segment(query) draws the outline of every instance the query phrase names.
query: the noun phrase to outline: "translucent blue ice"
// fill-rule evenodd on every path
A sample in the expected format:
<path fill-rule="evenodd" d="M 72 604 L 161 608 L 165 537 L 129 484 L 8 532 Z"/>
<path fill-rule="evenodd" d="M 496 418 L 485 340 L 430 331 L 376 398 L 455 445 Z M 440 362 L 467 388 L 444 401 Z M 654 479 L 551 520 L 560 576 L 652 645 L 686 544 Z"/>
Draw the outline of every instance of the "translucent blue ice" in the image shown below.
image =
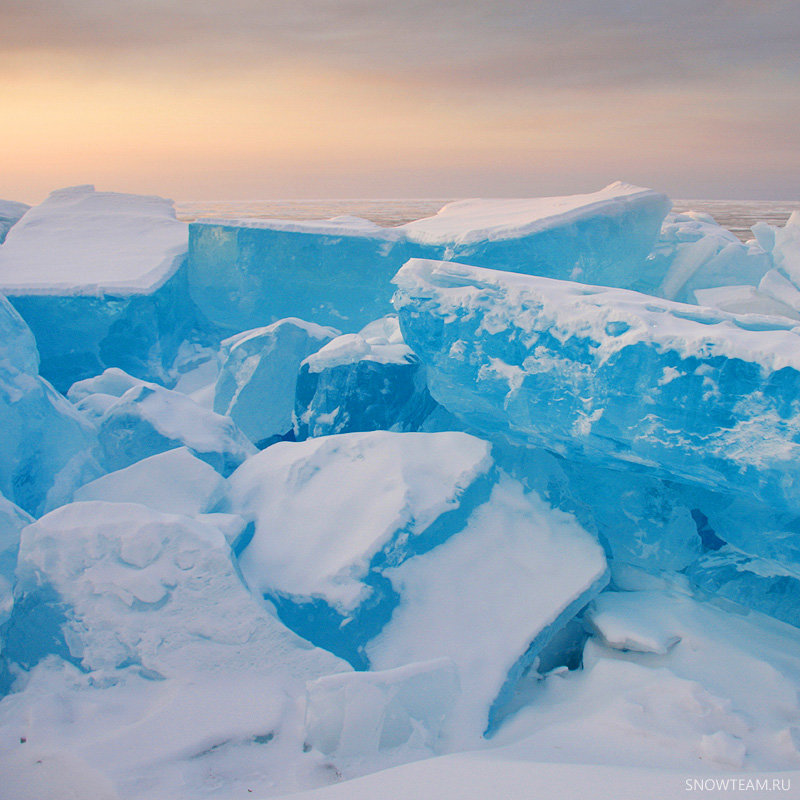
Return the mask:
<path fill-rule="evenodd" d="M 663 194 L 617 182 L 593 194 L 522 200 L 470 200 L 448 204 L 435 216 L 395 228 L 383 228 L 358 218 L 339 218 L 322 222 L 293 222 L 274 220 L 205 220 L 190 225 L 188 274 L 192 297 L 206 317 L 226 330 L 237 331 L 269 323 L 292 315 L 352 332 L 390 311 L 391 277 L 409 257 L 461 259 L 486 267 L 627 287 L 639 279 L 670 203 Z"/>
<path fill-rule="evenodd" d="M 178 447 L 186 447 L 196 456 L 209 464 L 220 473 L 227 476 L 249 456 L 258 451 L 230 418 L 204 408 L 182 393 L 134 378 L 113 367 L 101 375 L 75 384 L 69 391 L 70 398 L 92 418 L 96 420 L 103 465 L 107 471 L 121 470 L 144 459 Z"/>
<path fill-rule="evenodd" d="M 373 322 L 357 334 L 346 334 L 335 339 L 303 362 L 298 375 L 294 414 L 294 433 L 297 441 L 308 437 L 359 431 L 380 430 L 409 431 L 420 430 L 431 413 L 438 407 L 428 393 L 424 372 L 418 359 L 403 341 L 396 316 L 392 315 Z"/>
<path fill-rule="evenodd" d="M 783 559 L 775 560 L 748 555 L 728 545 L 704 555 L 685 572 L 695 586 L 713 596 L 724 597 L 746 607 L 754 609 L 800 628 L 800 570 L 795 566 L 787 566 Z"/>
<path fill-rule="evenodd" d="M 30 513 L 38 515 L 47 507 L 63 502 L 75 486 L 98 475 L 99 471 L 92 457 L 92 450 L 96 443 L 96 433 L 93 425 L 78 413 L 67 400 L 38 375 L 38 354 L 31 331 L 6 299 L 0 296 L 0 437 L 0 493 Z"/>
<path fill-rule="evenodd" d="M 0 291 L 6 294 L 34 332 L 41 357 L 41 374 L 63 392 L 75 381 L 93 375 L 112 365 L 146 378 L 169 381 L 168 370 L 180 344 L 199 323 L 197 313 L 189 299 L 184 266 L 187 244 L 187 226 L 177 220 L 171 202 L 160 198 L 95 191 L 90 185 L 55 191 L 44 202 L 30 210 L 11 230 L 0 250 Z"/>
<path fill-rule="evenodd" d="M 288 318 L 265 327 L 243 332 L 223 341 L 221 351 L 222 365 L 216 382 L 214 398 L 214 411 L 231 417 L 254 445 L 287 434 L 292 428 L 292 419 L 298 370 L 303 360 L 318 350 L 339 333 L 336 329 L 317 325 L 295 318 Z"/>
<path fill-rule="evenodd" d="M 675 303 L 624 290 L 607 289 L 447 263 L 416 260 L 408 263 L 394 279 L 398 286 L 395 302 L 405 339 L 427 366 L 429 390 L 435 399 L 474 428 L 492 435 L 610 468 L 631 470 L 753 497 L 776 508 L 800 512 L 800 336 L 791 321 L 773 317 L 742 317 Z"/>

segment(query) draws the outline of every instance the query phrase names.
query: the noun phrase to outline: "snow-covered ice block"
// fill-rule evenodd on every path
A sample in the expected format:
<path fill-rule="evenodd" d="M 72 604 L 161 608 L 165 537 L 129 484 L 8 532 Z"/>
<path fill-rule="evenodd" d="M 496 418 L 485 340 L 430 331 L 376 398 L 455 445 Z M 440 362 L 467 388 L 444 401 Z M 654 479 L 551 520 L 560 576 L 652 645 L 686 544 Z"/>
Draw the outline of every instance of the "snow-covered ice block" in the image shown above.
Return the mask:
<path fill-rule="evenodd" d="M 151 383 L 139 382 L 109 405 L 99 421 L 98 435 L 106 468 L 111 471 L 120 470 L 148 457 L 182 446 L 226 476 L 257 450 L 231 419 L 203 408 L 185 395 Z"/>
<path fill-rule="evenodd" d="M 307 700 L 305 720 L 305 738 L 311 746 L 328 755 L 343 757 L 369 758 L 379 752 L 404 747 L 418 757 L 432 755 L 437 751 L 445 722 L 457 699 L 460 690 L 457 670 L 450 659 L 437 659 L 429 662 L 410 664 L 390 670 L 340 673 L 316 679 L 307 685 Z"/>
<path fill-rule="evenodd" d="M 640 471 L 721 491 L 749 495 L 780 510 L 800 511 L 800 417 L 795 410 L 800 389 L 800 335 L 791 320 L 753 315 L 743 316 L 670 302 L 633 292 L 512 274 L 443 262 L 412 260 L 397 274 L 395 302 L 405 340 L 426 365 L 429 388 L 434 399 L 479 431 L 606 467 Z"/>
<path fill-rule="evenodd" d="M 342 663 L 329 654 L 321 653 L 289 632 L 275 617 L 264 610 L 241 583 L 222 532 L 207 522 L 159 512 L 138 504 L 83 502 L 62 506 L 24 529 L 21 537 L 14 610 L 7 637 L 6 658 L 27 668 L 53 652 L 91 671 L 135 666 L 145 677 L 178 677 L 204 671 L 224 674 L 250 669 L 254 665 L 297 671 L 297 677 L 314 677 L 342 669 Z"/>
<path fill-rule="evenodd" d="M 243 332 L 223 341 L 221 351 L 223 362 L 216 382 L 214 398 L 214 411 L 231 417 L 243 432 L 254 444 L 288 433 L 292 428 L 292 415 L 298 371 L 303 360 L 329 342 L 340 333 L 336 329 L 305 322 L 296 318 L 288 318 L 265 327 Z"/>
<path fill-rule="evenodd" d="M 733 547 L 727 545 L 705 555 L 687 569 L 686 574 L 694 586 L 713 596 L 723 597 L 749 608 L 759 611 L 796 627 L 800 627 L 800 567 L 780 561 L 749 555 Z"/>
<path fill-rule="evenodd" d="M 396 316 L 391 315 L 371 323 L 357 334 L 343 334 L 303 361 L 298 377 L 294 414 L 294 432 L 297 439 L 349 432 L 376 430 L 413 431 L 420 429 L 429 415 L 437 408 L 427 389 L 424 372 L 418 359 L 403 341 Z"/>
<path fill-rule="evenodd" d="M 21 528 L 34 521 L 32 517 L 0 494 L 0 631 L 10 615 L 13 604 L 13 588 Z M 2 638 L 0 635 L 0 653 L 3 648 Z"/>
<path fill-rule="evenodd" d="M 551 638 L 603 588 L 608 580 L 603 550 L 570 516 L 549 507 L 534 494 L 525 495 L 517 482 L 505 477 L 494 487 L 490 500 L 473 512 L 464 529 L 431 551 L 414 556 L 398 566 L 383 570 L 401 599 L 388 624 L 366 647 L 373 668 L 382 669 L 439 657 L 450 657 L 458 668 L 461 692 L 448 734 L 460 741 L 494 729 L 498 712 L 509 701 L 519 679 Z"/>
<path fill-rule="evenodd" d="M 145 377 L 163 377 L 183 337 L 196 322 L 196 312 L 189 300 L 183 267 L 187 250 L 187 225 L 177 220 L 172 203 L 162 198 L 94 191 L 90 185 L 54 191 L 43 203 L 31 209 L 10 231 L 0 251 L 0 291 L 10 297 L 35 334 L 42 360 L 42 374 L 62 391 L 78 379 L 100 372 L 105 366 L 119 366 Z"/>
<path fill-rule="evenodd" d="M 760 290 L 760 286 L 764 284 L 763 278 L 758 289 L 748 285 L 735 285 L 704 289 L 697 289 L 692 293 L 698 305 L 710 307 L 733 313 L 742 314 L 777 315 L 800 321 L 800 312 L 791 305 L 776 298 L 774 292 L 766 293 Z M 772 269 L 764 278 L 776 272 Z M 795 288 L 795 293 L 800 294 Z"/>
<path fill-rule="evenodd" d="M 682 639 L 675 631 L 674 625 L 652 614 L 650 609 L 646 604 L 634 603 L 623 617 L 619 612 L 618 593 L 608 592 L 601 595 L 594 600 L 584 616 L 585 621 L 607 646 L 619 650 L 664 655 Z"/>
<path fill-rule="evenodd" d="M 303 702 L 306 682 L 350 668 L 327 652 L 313 647 L 285 628 L 242 584 L 225 540 L 215 524 L 156 512 L 143 506 L 92 502 L 65 506 L 24 529 L 16 601 L 7 655 L 18 672 L 54 651 L 71 663 L 49 655 L 15 683 L 13 692 L 0 700 L 0 750 L 5 755 L 32 755 L 26 790 L 41 785 L 44 796 L 102 797 L 87 779 L 103 777 L 119 796 L 139 800 L 171 797 L 180 800 L 257 792 L 260 797 L 280 789 L 290 791 L 326 783 L 332 774 L 321 754 L 303 751 Z M 63 763 L 74 764 L 88 782 L 74 786 L 72 771 L 58 768 Z M 5 759 L 0 767 L 4 777 L 20 775 L 17 764 Z M 37 783 L 52 772 L 51 783 Z"/>
<path fill-rule="evenodd" d="M 352 332 L 391 310 L 389 279 L 406 260 L 413 257 L 464 259 L 484 267 L 625 286 L 638 279 L 670 205 L 664 194 L 616 182 L 598 192 L 575 196 L 506 200 L 467 200 L 446 205 L 436 216 L 395 228 L 383 228 L 361 219 L 346 217 L 323 221 L 237 220 L 201 220 L 191 225 L 188 269 L 192 297 L 205 315 L 216 324 L 233 331 L 254 327 L 292 315 Z"/>
<path fill-rule="evenodd" d="M 103 476 L 79 488 L 74 495 L 74 501 L 100 501 L 130 503 L 140 503 L 158 511 L 175 514 L 194 515 L 208 512 L 220 504 L 225 495 L 225 482 L 221 475 L 207 463 L 194 456 L 187 447 L 179 447 L 138 461 L 130 466 Z"/>
<path fill-rule="evenodd" d="M 519 741 L 519 751 L 535 752 L 540 760 L 561 760 L 567 752 L 572 760 L 669 768 L 691 772 L 704 763 L 707 769 L 739 769 L 747 772 L 800 768 L 800 753 L 791 733 L 800 712 L 800 631 L 755 612 L 743 615 L 692 598 L 687 592 L 661 591 L 608 592 L 600 596 L 588 613 L 611 643 L 607 644 L 598 636 L 587 641 L 583 656 L 584 670 L 554 674 L 537 683 L 531 702 L 503 724 L 497 743 Z"/>
<path fill-rule="evenodd" d="M 460 528 L 472 507 L 487 498 L 494 478 L 488 443 L 462 433 L 394 433 L 379 431 L 322 437 L 298 443 L 279 442 L 245 462 L 229 480 L 230 509 L 253 523 L 253 538 L 240 555 L 239 565 L 251 589 L 274 601 L 283 620 L 304 637 L 351 660 L 355 665 L 366 666 L 362 645 L 385 624 L 397 599 L 381 570 L 435 545 Z"/>
<path fill-rule="evenodd" d="M 94 426 L 75 410 L 70 403 L 38 375 L 38 353 L 31 331 L 7 300 L 0 295 L 0 460 L 0 493 L 33 515 L 41 513 L 48 504 L 58 504 L 78 485 L 97 476 L 99 470 L 93 460 L 92 451 L 97 441 Z"/>
<path fill-rule="evenodd" d="M 30 207 L 26 204 L 14 201 L 0 200 L 0 245 L 4 242 L 9 230 L 17 223 Z"/>
<path fill-rule="evenodd" d="M 773 266 L 784 275 L 789 278 L 796 287 L 800 287 L 800 212 L 794 211 L 789 218 L 784 227 L 774 227 L 763 221 L 755 224 L 752 229 L 757 241 L 771 257 Z"/>
<path fill-rule="evenodd" d="M 118 398 L 130 389 L 145 384 L 143 380 L 132 376 L 120 369 L 111 367 L 105 370 L 102 374 L 76 382 L 68 389 L 66 396 L 72 402 L 77 404 L 92 395 L 98 394 Z"/>
<path fill-rule="evenodd" d="M 648 261 L 648 269 L 643 272 L 643 279 L 626 287 L 674 300 L 691 302 L 693 291 L 735 284 L 757 286 L 764 273 L 771 268 L 772 262 L 769 256 L 757 242 L 743 243 L 732 233 L 718 224 L 707 213 L 685 212 L 668 216 Z"/>
<path fill-rule="evenodd" d="M 605 285 L 626 287 L 638 280 L 646 267 L 645 258 L 652 248 L 671 203 L 662 193 L 616 181 L 598 192 L 573 196 L 499 200 L 464 200 L 449 204 L 432 217 L 409 223 L 402 228 L 411 240 L 441 250 L 440 258 L 450 261 L 464 260 L 477 265 L 497 269 Z"/>

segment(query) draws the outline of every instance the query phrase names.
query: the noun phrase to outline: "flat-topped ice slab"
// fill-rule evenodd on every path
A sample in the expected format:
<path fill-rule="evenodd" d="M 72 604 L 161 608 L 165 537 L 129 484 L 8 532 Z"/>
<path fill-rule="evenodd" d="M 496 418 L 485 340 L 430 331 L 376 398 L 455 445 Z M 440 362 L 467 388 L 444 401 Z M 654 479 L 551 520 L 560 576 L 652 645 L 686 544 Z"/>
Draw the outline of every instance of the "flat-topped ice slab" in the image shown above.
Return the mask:
<path fill-rule="evenodd" d="M 193 299 L 213 322 L 232 331 L 261 326 L 286 316 L 297 316 L 351 333 L 390 311 L 390 278 L 409 257 L 465 260 L 484 267 L 627 287 L 639 279 L 671 203 L 662 193 L 617 182 L 595 193 L 561 197 L 496 200 L 465 200 L 446 205 L 437 215 L 394 228 L 383 228 L 360 218 L 342 217 L 321 221 L 251 220 L 200 220 L 190 226 L 189 280 Z"/>
<path fill-rule="evenodd" d="M 409 238 L 420 243 L 446 245 L 463 245 L 517 238 L 576 224 L 595 217 L 618 218 L 625 216 L 639 206 L 663 211 L 662 220 L 670 204 L 664 195 L 653 190 L 621 182 L 615 182 L 596 192 L 556 197 L 498 199 L 471 199 L 456 201 L 445 205 L 436 215 L 408 223 L 401 228 Z"/>
<path fill-rule="evenodd" d="M 791 320 L 755 315 L 738 316 L 713 309 L 685 305 L 632 292 L 507 273 L 451 263 L 414 260 L 405 265 L 395 278 L 398 289 L 395 299 L 404 338 L 427 366 L 429 389 L 436 400 L 479 431 L 613 468 L 639 470 L 728 492 L 744 493 L 781 509 L 799 510 L 800 459 L 800 332 Z"/>
<path fill-rule="evenodd" d="M 0 293 L 13 296 L 35 294 L 95 294 L 105 292 L 128 294 L 153 292 L 176 271 L 187 249 L 188 226 L 176 218 L 172 202 L 158 197 L 95 191 L 93 186 L 78 186 L 55 191 L 41 204 L 29 210 L 11 230 L 0 252 Z"/>
<path fill-rule="evenodd" d="M 110 366 L 122 367 L 140 377 L 169 382 L 168 371 L 180 342 L 197 319 L 182 275 L 188 244 L 188 225 L 177 220 L 172 202 L 158 197 L 95 191 L 93 186 L 79 186 L 55 191 L 41 204 L 29 210 L 11 230 L 0 250 L 0 294 L 6 294 L 34 332 L 40 354 L 42 375 L 63 391 L 76 381 L 98 373 Z"/>

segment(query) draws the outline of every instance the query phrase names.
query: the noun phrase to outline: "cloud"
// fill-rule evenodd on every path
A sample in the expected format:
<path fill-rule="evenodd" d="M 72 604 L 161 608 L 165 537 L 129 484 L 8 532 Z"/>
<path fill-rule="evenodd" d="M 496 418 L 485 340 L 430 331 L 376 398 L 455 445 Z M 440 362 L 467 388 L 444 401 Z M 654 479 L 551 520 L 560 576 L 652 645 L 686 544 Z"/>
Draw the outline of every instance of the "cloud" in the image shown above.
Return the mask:
<path fill-rule="evenodd" d="M 667 0 L 635 3 L 628 0 L 417 0 L 387 4 L 379 0 L 141 0 L 0 0 L 0 51 L 10 54 L 41 50 L 115 63 L 155 58 L 178 69 L 263 67 L 290 60 L 457 88 L 596 86 L 617 86 L 709 81 L 755 69 L 794 79 L 800 74 L 800 7 L 795 0 Z"/>

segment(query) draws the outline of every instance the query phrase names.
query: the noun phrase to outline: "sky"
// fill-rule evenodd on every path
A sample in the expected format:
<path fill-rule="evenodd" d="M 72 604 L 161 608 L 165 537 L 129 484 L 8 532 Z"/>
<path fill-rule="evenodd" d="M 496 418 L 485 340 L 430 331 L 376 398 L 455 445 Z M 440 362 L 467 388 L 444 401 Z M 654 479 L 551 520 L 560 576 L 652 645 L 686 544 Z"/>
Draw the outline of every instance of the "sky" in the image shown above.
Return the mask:
<path fill-rule="evenodd" d="M 176 199 L 391 198 L 521 197 L 593 191 L 617 179 L 657 188 L 677 198 L 800 199 L 800 2 L 787 0 L 415 0 L 395 4 L 357 0 L 0 0 L 0 198 L 37 202 L 57 187 L 94 182 L 98 189 L 158 194 Z"/>

